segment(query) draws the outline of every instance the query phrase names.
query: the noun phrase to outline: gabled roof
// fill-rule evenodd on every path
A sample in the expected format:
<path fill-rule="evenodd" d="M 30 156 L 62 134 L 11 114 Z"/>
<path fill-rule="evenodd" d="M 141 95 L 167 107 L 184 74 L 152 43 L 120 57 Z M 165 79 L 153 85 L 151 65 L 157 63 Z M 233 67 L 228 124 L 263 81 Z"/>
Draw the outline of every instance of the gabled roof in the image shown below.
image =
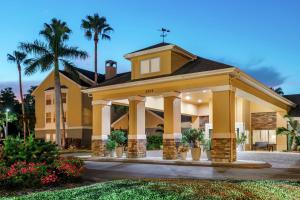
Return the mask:
<path fill-rule="evenodd" d="M 128 54 L 135 53 L 142 51 L 153 49 L 160 47 L 171 45 L 173 44 L 163 42 L 161 43 L 160 43 L 153 45 L 149 46 L 145 48 L 134 51 Z"/>
<path fill-rule="evenodd" d="M 88 78 L 93 81 L 94 79 L 94 72 L 90 71 L 80 68 L 74 67 L 76 71 L 77 71 Z M 105 75 L 98 73 L 98 83 L 103 82 L 105 79 Z"/>
<path fill-rule="evenodd" d="M 80 68 L 74 67 L 74 68 L 77 72 L 81 74 L 88 79 L 90 80 L 88 81 L 84 79 L 79 77 L 76 77 L 72 74 L 66 71 L 60 70 L 60 74 L 61 73 L 81 86 L 86 87 L 91 87 L 93 85 L 92 83 L 94 79 L 94 72 L 90 71 Z M 105 80 L 105 76 L 103 74 L 99 74 L 98 72 L 98 83 L 100 83 L 104 81 Z"/>
<path fill-rule="evenodd" d="M 296 107 L 291 109 L 289 113 L 290 116 L 295 117 L 300 117 L 300 94 L 293 94 L 289 95 L 284 95 L 284 97 L 288 99 L 296 104 L 298 105 Z"/>
<path fill-rule="evenodd" d="M 200 72 L 216 70 L 229 68 L 233 68 L 233 66 L 228 65 L 200 57 L 197 57 L 196 59 L 189 62 L 185 64 L 176 71 L 170 74 L 163 75 L 157 76 L 141 79 L 131 80 L 131 72 L 129 72 L 118 74 L 114 77 L 99 84 L 96 87 L 106 86 L 111 85 L 120 84 L 124 83 L 137 81 L 141 80 L 157 78 L 162 77 L 187 74 Z"/>

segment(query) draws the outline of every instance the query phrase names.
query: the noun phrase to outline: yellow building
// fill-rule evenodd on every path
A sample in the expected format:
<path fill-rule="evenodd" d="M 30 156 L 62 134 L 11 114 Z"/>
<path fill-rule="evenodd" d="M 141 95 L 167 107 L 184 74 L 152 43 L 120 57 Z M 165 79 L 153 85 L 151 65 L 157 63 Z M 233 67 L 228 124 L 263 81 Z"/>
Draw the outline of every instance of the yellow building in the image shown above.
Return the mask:
<path fill-rule="evenodd" d="M 77 77 L 65 71 L 60 71 L 60 76 L 62 88 L 62 99 L 66 121 L 66 139 L 67 145 L 85 146 L 89 147 L 91 145 L 92 125 L 92 115 L 91 98 L 89 98 L 87 94 L 82 93 L 81 90 L 85 89 L 93 85 L 94 73 L 83 69 L 75 68 L 79 76 Z M 34 90 L 33 95 L 35 99 L 36 122 L 35 129 L 36 138 L 41 138 L 50 141 L 55 141 L 55 112 L 54 79 L 54 74 L 52 71 L 39 86 Z M 106 78 L 100 74 L 98 80 L 102 81 Z M 61 127 L 62 129 L 62 122 Z"/>
<path fill-rule="evenodd" d="M 199 127 L 206 118 L 205 126 L 207 137 L 212 137 L 212 161 L 231 162 L 236 160 L 236 138 L 237 132 L 244 133 L 248 136 L 247 149 L 251 149 L 257 142 L 266 142 L 273 145 L 278 151 L 286 149 L 286 137 L 274 134 L 277 126 L 286 126 L 283 116 L 296 104 L 279 95 L 238 68 L 199 57 L 175 45 L 166 43 L 161 43 L 124 55 L 131 63 L 131 72 L 119 74 L 93 87 L 82 91 L 92 96 L 93 118 L 92 148 L 95 154 L 104 156 L 105 152 L 105 143 L 111 129 L 110 114 L 110 105 L 117 104 L 129 106 L 128 121 L 129 126 L 128 141 L 128 157 L 146 157 L 146 145 L 145 122 L 146 110 L 152 109 L 164 112 L 163 159 L 176 159 L 176 142 L 181 139 L 181 115 L 190 115 L 192 127 Z"/>
<path fill-rule="evenodd" d="M 108 78 L 102 78 L 97 86 L 92 86 L 89 79 L 89 85 L 85 86 L 70 80 L 65 74 L 61 72 L 62 82 L 66 91 L 68 136 L 82 138 L 82 143 L 88 144 L 84 138 L 88 135 L 91 139 L 93 154 L 105 156 L 105 145 L 112 128 L 126 127 L 128 131 L 128 157 L 133 158 L 146 156 L 146 129 L 153 121 L 160 119 L 152 124 L 164 122 L 163 143 L 163 159 L 177 159 L 176 144 L 181 138 L 182 126 L 181 119 L 182 115 L 190 117 L 190 126 L 194 128 L 205 128 L 206 137 L 212 138 L 212 160 L 219 162 L 232 162 L 236 160 L 236 135 L 242 133 L 247 135 L 246 149 L 251 151 L 257 143 L 263 142 L 267 143 L 279 151 L 285 150 L 287 146 L 286 136 L 276 136 L 275 129 L 280 126 L 287 126 L 283 116 L 292 108 L 296 106 L 293 102 L 279 95 L 269 88 L 237 68 L 232 66 L 199 57 L 175 45 L 166 43 L 161 43 L 124 55 L 131 63 L 131 72 L 116 74 L 116 69 L 112 67 L 106 74 Z M 50 75 L 34 92 L 36 99 L 37 122 L 36 127 L 37 137 L 53 138 L 54 129 L 47 124 L 48 117 L 47 110 L 47 91 L 53 91 L 53 75 Z M 111 104 L 129 106 L 129 112 L 121 119 L 111 123 Z M 153 118 L 152 111 L 164 112 L 164 116 L 160 118 Z M 82 76 L 83 80 L 87 77 Z"/>

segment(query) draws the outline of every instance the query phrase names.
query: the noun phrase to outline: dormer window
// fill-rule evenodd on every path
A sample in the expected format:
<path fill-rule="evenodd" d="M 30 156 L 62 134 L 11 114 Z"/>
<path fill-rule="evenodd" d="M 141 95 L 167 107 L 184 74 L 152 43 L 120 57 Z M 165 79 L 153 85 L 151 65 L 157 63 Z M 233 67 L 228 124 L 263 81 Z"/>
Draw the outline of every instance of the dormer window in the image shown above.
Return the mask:
<path fill-rule="evenodd" d="M 160 58 L 158 57 L 159 58 L 155 58 L 144 60 L 142 60 L 140 64 L 140 73 L 143 74 L 158 72 L 160 71 Z"/>

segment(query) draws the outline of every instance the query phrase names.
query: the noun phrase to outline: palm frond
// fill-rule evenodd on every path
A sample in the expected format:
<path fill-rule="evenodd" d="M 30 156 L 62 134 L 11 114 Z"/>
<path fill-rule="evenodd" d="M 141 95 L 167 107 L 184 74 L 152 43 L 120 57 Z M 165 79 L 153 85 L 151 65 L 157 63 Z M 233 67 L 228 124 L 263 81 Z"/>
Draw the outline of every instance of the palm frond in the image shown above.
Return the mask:
<path fill-rule="evenodd" d="M 60 59 L 60 61 L 64 66 L 64 70 L 70 74 L 74 80 L 79 81 L 79 75 L 75 68 L 77 67 L 74 65 L 75 64 L 69 61 L 64 59 Z"/>
<path fill-rule="evenodd" d="M 40 41 L 36 40 L 32 43 L 20 43 L 20 44 L 19 48 L 24 51 L 28 53 L 32 53 L 36 55 L 40 55 L 49 54 L 50 52 L 48 50 L 48 46 L 44 43 Z"/>
<path fill-rule="evenodd" d="M 85 37 L 89 40 L 91 40 L 92 36 L 92 34 L 91 30 L 86 30 L 85 33 Z"/>
<path fill-rule="evenodd" d="M 85 59 L 89 56 L 88 55 L 86 51 L 77 50 L 79 49 L 76 47 L 69 47 L 65 45 L 60 48 L 60 52 L 59 53 L 60 57 L 72 58 L 75 59 L 79 58 L 81 59 Z"/>
<path fill-rule="evenodd" d="M 28 59 L 24 62 L 28 65 L 27 66 L 25 69 L 25 75 L 31 75 L 36 72 L 40 70 L 42 72 L 43 72 L 47 71 L 51 69 L 53 65 L 52 65 L 54 61 L 52 54 L 46 54 L 39 58 Z"/>
<path fill-rule="evenodd" d="M 10 62 L 16 62 L 16 58 L 12 55 L 11 54 L 7 54 L 7 60 Z"/>
<path fill-rule="evenodd" d="M 18 63 L 20 64 L 21 63 L 25 60 L 26 56 L 27 56 L 26 53 L 18 51 L 14 51 L 13 54 L 7 54 L 7 59 L 9 62 Z"/>
<path fill-rule="evenodd" d="M 110 40 L 112 38 L 110 36 L 106 34 L 102 34 L 101 37 L 103 40 Z"/>
<path fill-rule="evenodd" d="M 279 127 L 281 128 L 277 128 L 276 133 L 278 135 L 288 135 L 292 132 L 291 131 L 284 127 Z"/>
<path fill-rule="evenodd" d="M 39 64 L 38 60 L 34 59 L 29 59 L 25 61 L 27 62 L 26 63 L 29 65 L 25 68 L 25 75 L 29 76 L 35 73 L 39 70 L 40 70 L 41 66 Z"/>

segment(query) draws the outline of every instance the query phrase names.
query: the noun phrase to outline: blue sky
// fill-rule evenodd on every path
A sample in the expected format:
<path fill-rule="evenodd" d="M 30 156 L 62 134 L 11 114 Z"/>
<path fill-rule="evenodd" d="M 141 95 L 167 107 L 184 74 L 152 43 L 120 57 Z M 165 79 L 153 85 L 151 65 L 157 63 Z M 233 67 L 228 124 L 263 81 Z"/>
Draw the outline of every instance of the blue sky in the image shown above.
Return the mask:
<path fill-rule="evenodd" d="M 282 86 L 286 94 L 295 93 L 300 93 L 300 11 L 300 0 L 209 0 L 205 1 L 195 0 L 129 0 L 125 1 L 117 0 L 10 0 L 0 2 L 0 17 L 1 21 L 0 42 L 0 88 L 7 86 L 15 87 L 17 79 L 17 71 L 16 66 L 6 62 L 6 54 L 15 50 L 20 41 L 31 41 L 40 38 L 38 34 L 42 28 L 44 22 L 48 22 L 54 17 L 65 20 L 73 32 L 70 38 L 69 45 L 77 46 L 85 50 L 92 56 L 93 52 L 93 43 L 85 39 L 80 28 L 81 19 L 87 15 L 97 13 L 107 17 L 108 21 L 115 30 L 110 41 L 100 41 L 99 58 L 99 71 L 103 72 L 104 60 L 113 59 L 118 62 L 118 72 L 130 71 L 130 63 L 122 57 L 129 52 L 160 42 L 158 29 L 162 27 L 170 28 L 171 32 L 167 38 L 167 42 L 174 43 L 199 56 L 219 61 L 239 67 L 270 86 Z M 38 73 L 30 77 L 24 76 L 25 87 L 36 84 L 42 80 L 48 73 Z M 80 67 L 93 70 L 93 56 L 84 61 L 75 61 Z"/>

